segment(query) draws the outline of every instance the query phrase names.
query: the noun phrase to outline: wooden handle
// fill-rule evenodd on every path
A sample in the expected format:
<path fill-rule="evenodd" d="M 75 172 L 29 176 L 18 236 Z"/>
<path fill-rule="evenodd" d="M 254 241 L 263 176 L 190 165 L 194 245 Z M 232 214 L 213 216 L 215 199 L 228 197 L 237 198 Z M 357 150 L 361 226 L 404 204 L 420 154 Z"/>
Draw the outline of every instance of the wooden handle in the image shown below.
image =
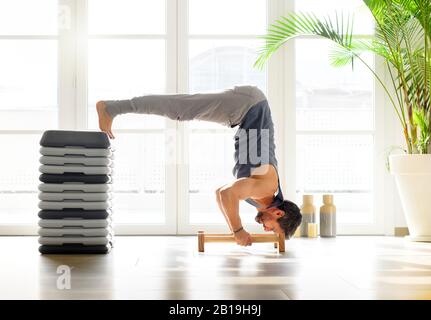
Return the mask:
<path fill-rule="evenodd" d="M 235 237 L 232 235 L 206 234 L 208 235 L 204 235 L 204 242 L 208 243 L 211 242 L 236 242 Z M 278 242 L 279 240 L 277 235 L 252 234 L 251 235 L 252 242 L 258 243 L 267 242 Z"/>
<path fill-rule="evenodd" d="M 198 252 L 204 252 L 204 245 L 205 241 L 204 240 L 204 232 L 202 231 L 198 231 Z"/>
<path fill-rule="evenodd" d="M 284 233 L 280 233 L 279 235 L 278 233 L 278 240 L 279 252 L 282 253 L 280 252 L 285 252 L 285 235 Z"/>
<path fill-rule="evenodd" d="M 235 237 L 231 234 L 205 234 L 204 231 L 198 231 L 198 248 L 199 252 L 204 252 L 204 247 L 205 243 L 216 243 L 231 242 L 236 243 Z M 279 252 L 285 252 L 285 234 L 251 234 L 252 242 L 257 243 L 274 243 L 274 247 L 279 249 Z"/>

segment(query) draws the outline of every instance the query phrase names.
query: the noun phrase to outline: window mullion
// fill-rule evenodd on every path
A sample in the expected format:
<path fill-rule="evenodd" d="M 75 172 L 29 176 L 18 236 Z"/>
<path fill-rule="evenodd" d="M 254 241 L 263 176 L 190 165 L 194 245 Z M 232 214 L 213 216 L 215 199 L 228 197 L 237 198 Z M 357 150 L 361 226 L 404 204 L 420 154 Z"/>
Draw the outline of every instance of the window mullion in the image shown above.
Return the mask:
<path fill-rule="evenodd" d="M 178 147 L 178 135 L 176 122 L 167 118 L 166 121 L 165 139 L 166 143 L 165 155 L 166 159 L 165 176 L 165 212 L 167 233 L 172 234 L 177 234 L 178 205 L 178 195 L 177 191 L 178 175 L 177 157 Z M 177 77 L 178 73 L 177 55 L 178 49 L 177 28 L 178 14 L 177 5 L 177 0 L 166 0 L 166 44 L 165 48 L 166 60 L 166 89 L 167 93 L 176 93 L 178 89 Z"/>
<path fill-rule="evenodd" d="M 88 103 L 88 0 L 77 1 L 77 12 L 76 19 L 77 23 L 76 34 L 76 41 L 77 45 L 75 50 L 77 63 L 76 64 L 76 102 L 75 106 L 76 110 L 75 120 L 77 129 L 87 129 L 88 125 L 88 109 L 87 111 Z"/>
<path fill-rule="evenodd" d="M 76 127 L 76 68 L 76 33 L 77 21 L 76 17 L 77 13 L 76 7 L 77 3 L 72 0 L 59 0 L 59 11 L 58 47 L 58 86 L 57 90 L 58 94 L 58 127 L 61 129 L 75 129 Z"/>
<path fill-rule="evenodd" d="M 177 124 L 177 157 L 178 161 L 177 170 L 177 197 L 178 201 L 177 212 L 177 234 L 185 234 L 190 219 L 189 200 L 189 169 L 188 164 L 189 148 L 187 128 L 187 123 L 181 122 Z M 188 38 L 188 0 L 177 0 L 177 49 L 177 93 L 188 93 L 188 76 L 189 64 L 188 47 L 189 43 Z"/>
<path fill-rule="evenodd" d="M 275 77 L 280 74 L 281 79 L 277 80 L 282 84 L 276 88 L 280 93 L 280 100 L 282 108 L 282 113 L 281 122 L 276 119 L 275 124 L 280 128 L 285 128 L 280 134 L 281 145 L 284 147 L 279 151 L 281 164 L 280 167 L 280 176 L 285 187 L 285 194 L 287 198 L 292 200 L 296 198 L 296 174 L 297 170 L 296 157 L 296 109 L 291 107 L 295 105 L 296 80 L 295 39 L 289 45 L 282 47 L 278 53 L 282 56 L 278 59 L 282 60 L 280 69 L 274 68 L 268 71 L 270 76 L 269 81 L 276 82 Z M 283 0 L 272 10 L 273 14 L 270 18 L 269 24 L 276 18 L 287 13 L 294 11 L 294 0 Z M 272 88 L 273 84 L 269 83 L 268 87 Z"/>

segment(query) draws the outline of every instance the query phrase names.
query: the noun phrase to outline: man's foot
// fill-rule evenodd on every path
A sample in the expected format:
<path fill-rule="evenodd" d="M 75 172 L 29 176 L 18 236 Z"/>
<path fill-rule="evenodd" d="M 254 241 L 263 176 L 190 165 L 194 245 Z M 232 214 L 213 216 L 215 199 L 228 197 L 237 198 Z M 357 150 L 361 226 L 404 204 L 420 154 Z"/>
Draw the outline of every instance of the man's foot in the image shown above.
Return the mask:
<path fill-rule="evenodd" d="M 100 130 L 106 133 L 111 139 L 115 139 L 115 137 L 112 132 L 112 124 L 113 120 L 106 110 L 106 104 L 102 101 L 100 101 L 96 103 L 96 108 L 98 115 L 99 122 L 99 126 Z"/>

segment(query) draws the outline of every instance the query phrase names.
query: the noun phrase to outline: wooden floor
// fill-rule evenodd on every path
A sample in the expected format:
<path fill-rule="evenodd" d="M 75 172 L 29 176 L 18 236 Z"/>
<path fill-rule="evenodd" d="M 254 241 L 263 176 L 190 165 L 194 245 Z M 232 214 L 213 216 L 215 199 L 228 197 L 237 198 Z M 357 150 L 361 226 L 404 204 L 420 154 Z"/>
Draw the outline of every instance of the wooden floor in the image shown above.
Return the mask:
<path fill-rule="evenodd" d="M 196 237 L 116 237 L 116 246 L 109 255 L 41 256 L 37 251 L 37 237 L 0 237 L 0 246 L 2 251 L 0 270 L 0 299 L 431 299 L 431 243 L 412 243 L 402 238 L 384 237 L 339 237 L 335 239 L 293 239 L 286 242 L 286 254 L 279 255 L 271 244 L 256 244 L 249 248 L 242 248 L 232 244 L 206 244 L 206 253 L 198 253 Z M 61 264 L 71 267 L 71 290 L 61 290 L 57 289 L 57 269 Z"/>

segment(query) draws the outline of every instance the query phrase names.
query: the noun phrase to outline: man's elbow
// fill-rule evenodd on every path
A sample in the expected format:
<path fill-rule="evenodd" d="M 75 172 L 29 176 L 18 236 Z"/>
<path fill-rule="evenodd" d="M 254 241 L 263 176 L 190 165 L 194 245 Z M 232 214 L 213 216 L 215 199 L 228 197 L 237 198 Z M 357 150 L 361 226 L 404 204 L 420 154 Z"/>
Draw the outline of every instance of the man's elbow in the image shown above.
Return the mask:
<path fill-rule="evenodd" d="M 229 201 L 235 199 L 235 193 L 233 189 L 229 187 L 225 188 L 222 188 L 219 192 L 219 196 L 222 202 Z"/>

